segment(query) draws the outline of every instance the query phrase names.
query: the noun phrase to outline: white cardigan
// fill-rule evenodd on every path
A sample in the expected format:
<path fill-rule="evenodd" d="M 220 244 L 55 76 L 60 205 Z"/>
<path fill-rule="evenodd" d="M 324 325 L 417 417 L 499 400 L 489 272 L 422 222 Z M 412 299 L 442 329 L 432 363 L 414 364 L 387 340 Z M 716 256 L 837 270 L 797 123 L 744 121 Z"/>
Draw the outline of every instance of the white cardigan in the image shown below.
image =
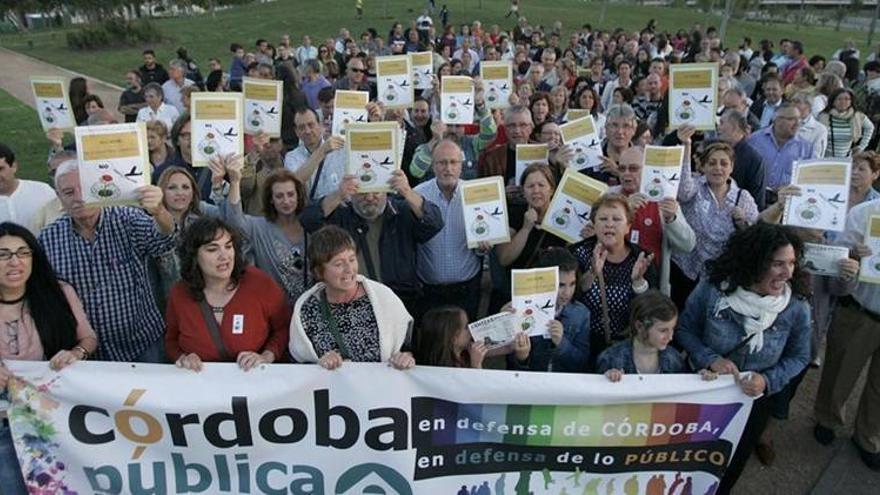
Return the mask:
<path fill-rule="evenodd" d="M 391 289 L 380 283 L 359 275 L 356 280 L 363 286 L 370 301 L 378 326 L 380 345 L 380 356 L 382 362 L 388 361 L 392 355 L 400 350 L 409 339 L 413 323 L 413 319 L 406 309 L 402 302 Z M 320 297 L 320 293 L 327 285 L 320 281 L 299 297 L 295 304 L 290 326 L 290 332 L 289 351 L 295 360 L 302 363 L 317 363 L 319 359 L 313 344 L 307 335 L 301 318 L 302 306 L 310 297 Z"/>

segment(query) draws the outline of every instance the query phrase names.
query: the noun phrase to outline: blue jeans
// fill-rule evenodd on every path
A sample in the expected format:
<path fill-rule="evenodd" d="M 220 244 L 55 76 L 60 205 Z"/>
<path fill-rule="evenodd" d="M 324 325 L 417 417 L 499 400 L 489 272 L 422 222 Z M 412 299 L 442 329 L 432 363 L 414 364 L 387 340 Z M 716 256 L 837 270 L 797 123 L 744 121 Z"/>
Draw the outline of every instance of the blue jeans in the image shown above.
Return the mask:
<path fill-rule="evenodd" d="M 28 493 L 23 479 L 19 462 L 14 446 L 9 426 L 4 419 L 2 426 L 0 424 L 0 495 L 23 495 Z"/>

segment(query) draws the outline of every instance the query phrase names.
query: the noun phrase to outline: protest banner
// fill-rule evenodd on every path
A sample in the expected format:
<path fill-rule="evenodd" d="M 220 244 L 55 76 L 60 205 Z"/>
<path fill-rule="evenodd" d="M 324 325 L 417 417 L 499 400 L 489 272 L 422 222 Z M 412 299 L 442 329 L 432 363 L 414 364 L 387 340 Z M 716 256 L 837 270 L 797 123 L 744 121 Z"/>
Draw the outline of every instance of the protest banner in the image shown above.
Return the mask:
<path fill-rule="evenodd" d="M 880 284 L 880 215 L 873 215 L 868 218 L 868 223 L 863 243 L 871 250 L 872 255 L 861 259 L 859 280 L 865 283 Z"/>
<path fill-rule="evenodd" d="M 207 167 L 211 159 L 233 155 L 244 155 L 244 142 L 242 133 L 243 121 L 243 96 L 238 93 L 217 93 L 195 92 L 191 98 L 191 131 L 192 163 L 193 167 Z"/>
<path fill-rule="evenodd" d="M 79 127 L 75 128 L 75 139 L 79 164 L 78 172 L 82 191 L 82 198 L 85 203 L 91 205 L 133 205 L 138 204 L 137 189 L 150 184 L 151 171 L 145 122 Z"/>
<path fill-rule="evenodd" d="M 491 486 L 491 493 L 534 494 L 582 493 L 590 484 L 599 494 L 616 485 L 615 493 L 666 493 L 665 487 L 689 485 L 693 493 L 711 493 L 734 452 L 752 404 L 729 375 L 707 383 L 694 374 L 625 376 L 621 383 L 610 383 L 602 375 L 536 373 L 420 367 L 401 372 L 381 363 L 347 363 L 333 372 L 314 365 L 267 365 L 244 373 L 234 364 L 207 363 L 199 373 L 164 365 L 80 361 L 58 373 L 50 370 L 46 362 L 10 362 L 11 429 L 25 477 L 33 493 L 153 493 L 414 494 L 455 494 L 464 486 Z"/>
<path fill-rule="evenodd" d="M 378 100 L 388 108 L 408 108 L 412 106 L 414 100 L 414 96 L 410 58 L 405 55 L 379 57 L 376 59 Z"/>
<path fill-rule="evenodd" d="M 800 227 L 841 232 L 844 230 L 848 206 L 852 164 L 850 160 L 816 159 L 795 162 L 793 166 L 792 184 L 801 187 L 801 195 L 787 197 L 782 224 Z"/>
<path fill-rule="evenodd" d="M 395 124 L 381 123 L 366 123 L 364 124 L 348 124 L 345 146 L 347 160 L 346 173 L 357 176 L 359 183 L 358 192 L 390 192 L 391 188 L 389 184 L 393 172 L 399 168 L 401 143 L 399 130 Z"/>
<path fill-rule="evenodd" d="M 281 133 L 283 97 L 283 81 L 270 81 L 245 77 L 243 81 L 243 85 L 245 120 L 245 133 L 255 135 L 262 132 L 271 137 L 280 137 Z"/>
<path fill-rule="evenodd" d="M 35 105 L 43 130 L 59 129 L 67 131 L 71 131 L 77 126 L 67 90 L 67 79 L 51 77 L 32 77 L 30 81 L 35 100 Z"/>
<path fill-rule="evenodd" d="M 481 78 L 484 84 L 485 98 L 488 109 L 502 109 L 510 106 L 509 99 L 513 91 L 513 69 L 510 61 L 482 61 L 480 65 Z"/>
<path fill-rule="evenodd" d="M 698 130 L 714 130 L 716 124 L 718 64 L 712 63 L 687 63 L 685 64 L 672 64 L 669 68 L 669 129 L 675 129 L 682 125 L 692 125 Z"/>
<path fill-rule="evenodd" d="M 461 182 L 462 193 L 461 197 L 468 247 L 472 249 L 478 247 L 480 242 L 486 242 L 492 245 L 510 242 L 510 235 L 507 206 L 503 178 L 498 176 Z"/>

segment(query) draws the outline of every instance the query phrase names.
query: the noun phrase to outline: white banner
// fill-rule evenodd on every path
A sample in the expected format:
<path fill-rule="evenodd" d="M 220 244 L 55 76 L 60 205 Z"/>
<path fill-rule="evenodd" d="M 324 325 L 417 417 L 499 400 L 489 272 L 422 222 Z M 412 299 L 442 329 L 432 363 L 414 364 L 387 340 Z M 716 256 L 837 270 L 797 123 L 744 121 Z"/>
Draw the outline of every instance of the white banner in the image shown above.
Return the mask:
<path fill-rule="evenodd" d="M 602 376 L 418 367 L 402 372 L 381 364 L 347 364 L 331 372 L 314 365 L 270 365 L 245 373 L 232 364 L 206 364 L 200 374 L 167 365 L 115 363 L 77 363 L 57 374 L 44 363 L 6 362 L 17 376 L 10 381 L 12 404 L 9 414 L 16 446 L 31 493 L 117 493 L 416 494 L 454 494 L 475 489 L 481 494 L 664 493 L 675 484 L 699 494 L 710 493 L 730 460 L 752 405 L 729 376 L 705 383 L 696 375 L 625 376 L 621 383 L 610 383 Z"/>

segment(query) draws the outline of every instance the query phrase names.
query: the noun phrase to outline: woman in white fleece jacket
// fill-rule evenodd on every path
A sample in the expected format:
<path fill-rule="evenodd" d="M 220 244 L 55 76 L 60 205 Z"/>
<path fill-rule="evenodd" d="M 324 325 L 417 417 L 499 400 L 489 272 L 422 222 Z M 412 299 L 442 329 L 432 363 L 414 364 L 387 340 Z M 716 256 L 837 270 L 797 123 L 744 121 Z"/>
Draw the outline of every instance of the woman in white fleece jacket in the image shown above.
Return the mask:
<path fill-rule="evenodd" d="M 319 282 L 296 301 L 290 327 L 289 351 L 297 362 L 308 363 L 316 362 L 328 369 L 334 369 L 342 365 L 344 359 L 359 362 L 388 362 L 397 369 L 411 368 L 415 363 L 412 354 L 406 350 L 409 345 L 413 320 L 398 297 L 387 286 L 358 275 L 358 256 L 355 243 L 347 231 L 335 226 L 326 226 L 310 237 L 308 253 L 314 276 Z"/>

